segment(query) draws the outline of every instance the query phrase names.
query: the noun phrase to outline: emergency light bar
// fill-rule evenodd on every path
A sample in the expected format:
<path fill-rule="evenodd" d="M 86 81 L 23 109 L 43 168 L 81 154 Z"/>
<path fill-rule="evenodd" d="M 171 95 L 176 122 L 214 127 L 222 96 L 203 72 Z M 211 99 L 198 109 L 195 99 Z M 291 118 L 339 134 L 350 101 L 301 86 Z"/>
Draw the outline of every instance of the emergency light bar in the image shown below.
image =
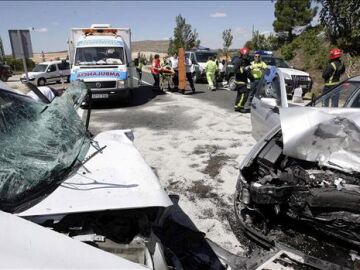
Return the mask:
<path fill-rule="evenodd" d="M 84 29 L 82 30 L 83 32 L 86 36 L 90 35 L 99 34 L 111 34 L 116 35 L 117 31 L 117 29 L 111 29 L 107 28 L 103 29 L 97 28 L 87 28 L 89 29 Z"/>
<path fill-rule="evenodd" d="M 254 54 L 267 55 L 273 55 L 273 52 L 271 51 L 258 50 L 254 52 Z"/>

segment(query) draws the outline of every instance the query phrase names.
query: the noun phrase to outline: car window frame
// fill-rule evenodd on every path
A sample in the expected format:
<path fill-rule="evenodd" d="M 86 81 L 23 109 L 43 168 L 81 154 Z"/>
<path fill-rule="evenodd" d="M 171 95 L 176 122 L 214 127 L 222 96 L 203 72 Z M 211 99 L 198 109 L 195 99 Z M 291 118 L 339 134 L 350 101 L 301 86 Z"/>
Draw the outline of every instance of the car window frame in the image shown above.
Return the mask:
<path fill-rule="evenodd" d="M 49 73 L 52 72 L 56 72 L 57 70 L 57 64 L 49 64 L 47 70 L 45 71 Z M 54 70 L 53 71 L 49 71 L 52 66 L 54 67 Z"/>

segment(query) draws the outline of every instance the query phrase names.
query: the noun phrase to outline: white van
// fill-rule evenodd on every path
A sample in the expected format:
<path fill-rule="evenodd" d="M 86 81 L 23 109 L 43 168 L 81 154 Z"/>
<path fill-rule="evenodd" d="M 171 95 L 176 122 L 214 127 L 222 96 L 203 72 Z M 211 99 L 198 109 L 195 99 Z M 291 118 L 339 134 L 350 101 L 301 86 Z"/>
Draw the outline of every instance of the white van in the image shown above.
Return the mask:
<path fill-rule="evenodd" d="M 42 86 L 48 83 L 53 83 L 60 82 L 63 80 L 69 82 L 70 80 L 70 65 L 68 61 L 62 60 L 63 61 L 58 61 L 44 62 L 36 65 L 32 71 L 28 73 L 29 81 L 35 85 Z M 24 72 L 20 77 L 21 82 L 26 82 L 26 76 Z"/>

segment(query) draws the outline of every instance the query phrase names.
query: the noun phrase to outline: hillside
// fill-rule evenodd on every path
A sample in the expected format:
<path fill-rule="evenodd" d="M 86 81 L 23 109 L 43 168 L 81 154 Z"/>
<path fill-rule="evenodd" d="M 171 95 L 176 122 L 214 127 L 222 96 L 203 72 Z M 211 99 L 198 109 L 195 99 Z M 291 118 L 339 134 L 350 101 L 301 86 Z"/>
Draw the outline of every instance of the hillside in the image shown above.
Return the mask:
<path fill-rule="evenodd" d="M 317 27 L 303 32 L 290 43 L 283 45 L 280 49 L 276 51 L 276 54 L 288 61 L 294 67 L 308 72 L 313 79 L 314 84 L 311 92 L 320 95 L 324 83 L 322 77 L 322 72 L 328 62 L 328 56 L 330 48 L 336 47 L 330 43 L 325 36 L 321 27 Z M 346 67 L 346 71 L 340 80 L 344 80 L 355 75 L 359 75 L 360 63 L 360 57 L 351 56 L 350 54 L 344 53 L 342 59 Z"/>
<path fill-rule="evenodd" d="M 136 41 L 132 42 L 132 51 L 135 52 L 152 52 L 163 53 L 167 53 L 169 42 L 168 40 L 146 40 L 142 41 Z"/>
<path fill-rule="evenodd" d="M 164 40 L 146 40 L 142 41 L 136 41 L 132 42 L 132 47 L 133 57 L 136 57 L 137 53 L 137 52 L 141 52 L 147 56 L 145 57 L 150 57 L 150 54 L 160 53 L 162 57 L 165 53 L 167 53 L 169 42 L 170 41 Z M 66 59 L 67 55 L 67 51 L 65 49 L 64 51 L 52 52 L 46 52 L 44 53 L 45 61 L 49 61 L 61 59 Z M 34 53 L 32 59 L 35 63 L 39 63 L 43 61 L 41 53 Z"/>

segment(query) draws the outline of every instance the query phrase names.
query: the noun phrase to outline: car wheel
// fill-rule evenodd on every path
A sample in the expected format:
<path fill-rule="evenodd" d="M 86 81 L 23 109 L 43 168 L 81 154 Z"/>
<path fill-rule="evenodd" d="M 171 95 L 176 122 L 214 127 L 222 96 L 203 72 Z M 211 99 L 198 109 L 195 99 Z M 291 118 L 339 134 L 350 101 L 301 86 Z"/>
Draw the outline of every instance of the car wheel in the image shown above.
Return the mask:
<path fill-rule="evenodd" d="M 228 84 L 231 91 L 235 91 L 236 90 L 235 77 L 236 76 L 230 76 L 229 81 L 228 79 Z"/>
<path fill-rule="evenodd" d="M 4 74 L 3 73 L 0 77 L 0 80 L 4 82 L 6 82 L 8 79 L 8 77 Z"/>
<path fill-rule="evenodd" d="M 46 80 L 44 78 L 40 78 L 39 80 L 38 78 L 38 84 L 37 82 L 38 86 L 44 86 L 46 84 Z"/>

